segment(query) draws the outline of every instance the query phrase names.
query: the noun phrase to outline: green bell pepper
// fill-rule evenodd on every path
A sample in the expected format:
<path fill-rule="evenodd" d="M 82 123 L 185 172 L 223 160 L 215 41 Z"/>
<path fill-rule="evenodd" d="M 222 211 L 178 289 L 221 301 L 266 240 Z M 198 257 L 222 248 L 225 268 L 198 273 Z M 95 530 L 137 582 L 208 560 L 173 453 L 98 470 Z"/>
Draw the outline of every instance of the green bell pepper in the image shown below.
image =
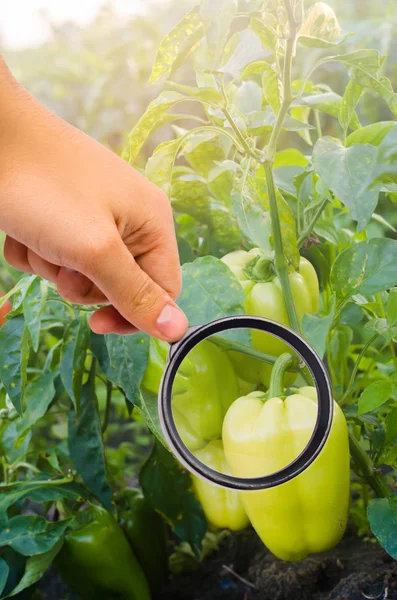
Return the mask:
<path fill-rule="evenodd" d="M 173 386 L 173 413 L 177 428 L 185 445 L 192 451 L 204 447 L 208 441 L 221 438 L 223 418 L 230 405 L 239 395 L 239 385 L 231 362 L 227 354 L 209 341 L 203 341 L 193 349 L 180 365 Z M 167 344 L 151 337 L 149 363 L 142 382 L 142 387 L 151 392 L 157 394 L 167 358 Z"/>
<path fill-rule="evenodd" d="M 123 531 L 113 516 L 104 508 L 90 504 L 86 509 L 77 513 L 75 523 L 76 527 L 68 531 L 65 537 L 64 545 L 55 560 L 55 565 L 67 585 L 84 600 L 150 600 L 151 596 L 145 574 L 133 552 Z"/>
<path fill-rule="evenodd" d="M 246 528 L 249 524 L 249 520 L 245 511 L 238 491 L 221 488 L 192 475 L 194 490 L 202 506 L 210 526 L 217 529 L 229 529 L 233 531 L 238 531 Z M 230 474 L 223 447 L 221 440 L 213 440 L 200 450 L 194 453 L 197 458 L 203 463 L 218 472 Z"/>
<path fill-rule="evenodd" d="M 270 319 L 285 325 L 289 324 L 287 311 L 280 282 L 276 274 L 272 256 L 267 256 L 260 249 L 256 248 L 248 252 L 236 251 L 228 254 L 221 259 L 235 275 L 243 288 L 245 296 L 245 309 L 247 314 Z M 301 322 L 304 314 L 312 314 L 318 312 L 319 306 L 319 285 L 317 275 L 314 268 L 309 261 L 302 257 L 300 261 L 299 272 L 293 271 L 289 272 L 289 278 L 298 318 Z M 252 383 L 262 383 L 268 388 L 271 372 L 271 366 L 249 357 L 233 352 L 229 352 L 238 377 Z M 289 351 L 289 346 L 267 333 L 253 330 L 252 335 L 253 344 L 256 349 L 270 355 L 277 356 Z M 289 384 L 292 384 L 295 378 L 289 374 Z"/>
<path fill-rule="evenodd" d="M 280 486 L 266 490 L 241 492 L 241 497 L 248 516 L 254 528 L 264 543 L 277 557 L 287 561 L 298 561 L 312 553 L 323 552 L 335 546 L 341 538 L 346 527 L 349 501 L 350 461 L 347 424 L 341 408 L 334 402 L 334 416 L 329 438 L 317 459 L 302 473 L 294 479 Z M 298 393 L 284 398 L 274 397 L 268 400 L 262 392 L 255 392 L 236 400 L 231 406 L 224 420 L 223 441 L 226 458 L 232 474 L 237 477 L 257 477 L 275 472 L 286 466 L 302 452 L 312 435 L 317 417 L 317 393 L 314 387 L 303 387 Z"/>
<path fill-rule="evenodd" d="M 167 534 L 165 521 L 161 515 L 155 511 L 149 502 L 145 499 L 140 490 L 132 488 L 127 488 L 115 495 L 115 500 L 118 510 L 119 522 L 127 537 L 132 549 L 144 571 L 149 583 L 152 594 L 155 595 L 159 593 L 167 580 L 168 572 Z"/>

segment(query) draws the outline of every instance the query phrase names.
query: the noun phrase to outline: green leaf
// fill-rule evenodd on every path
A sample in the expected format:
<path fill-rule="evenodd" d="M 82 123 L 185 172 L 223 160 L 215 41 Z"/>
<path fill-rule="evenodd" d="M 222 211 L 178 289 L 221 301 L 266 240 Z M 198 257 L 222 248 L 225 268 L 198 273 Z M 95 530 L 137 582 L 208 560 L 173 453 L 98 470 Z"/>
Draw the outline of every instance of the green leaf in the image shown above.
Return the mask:
<path fill-rule="evenodd" d="M 366 414 L 366 413 L 374 411 L 384 404 L 390 399 L 393 392 L 392 384 L 387 381 L 380 380 L 370 384 L 370 385 L 363 391 L 358 400 L 358 415 Z"/>
<path fill-rule="evenodd" d="M 208 187 L 212 195 L 222 202 L 226 207 L 231 208 L 231 196 L 233 185 L 239 165 L 235 162 L 230 160 L 225 160 L 210 171 L 208 175 Z"/>
<path fill-rule="evenodd" d="M 340 95 L 331 91 L 320 93 L 313 93 L 304 96 L 292 105 L 295 106 L 304 106 L 314 108 L 326 114 L 328 114 L 339 119 L 344 100 Z M 349 123 L 350 128 L 355 130 L 361 127 L 361 125 L 357 115 L 353 110 Z"/>
<path fill-rule="evenodd" d="M 353 81 L 349 81 L 344 93 L 341 104 L 339 114 L 339 122 L 344 132 L 345 137 L 350 126 L 351 129 L 357 129 L 352 122 L 354 116 L 356 116 L 355 110 L 364 89 Z"/>
<path fill-rule="evenodd" d="M 250 19 L 249 27 L 259 38 L 263 46 L 267 48 L 272 51 L 276 51 L 278 41 L 273 29 L 263 20 L 255 17 Z M 268 16 L 270 19 L 270 14 Z"/>
<path fill-rule="evenodd" d="M 60 372 L 63 384 L 74 405 L 77 415 L 80 411 L 80 403 L 84 373 L 84 368 L 89 342 L 89 328 L 87 319 L 84 315 L 70 323 L 65 332 L 62 345 L 61 364 Z"/>
<path fill-rule="evenodd" d="M 337 139 L 325 137 L 319 139 L 315 145 L 312 158 L 313 164 L 319 175 L 328 187 L 349 210 L 353 219 L 357 221 L 359 231 L 363 231 L 371 218 L 378 202 L 380 184 L 369 188 L 373 180 L 372 169 L 377 157 L 377 149 L 371 145 L 355 145 L 346 149 Z"/>
<path fill-rule="evenodd" d="M 299 37 L 303 37 L 316 38 L 324 43 L 334 43 L 339 37 L 341 33 L 341 29 L 334 11 L 330 6 L 323 2 L 315 2 L 306 13 L 303 24 L 299 32 Z"/>
<path fill-rule="evenodd" d="M 390 290 L 387 303 L 387 320 L 390 327 L 394 327 L 397 326 L 397 287 Z"/>
<path fill-rule="evenodd" d="M 264 95 L 266 102 L 270 105 L 276 115 L 279 113 L 281 104 L 281 96 L 282 92 L 281 87 L 281 82 L 277 73 L 271 66 L 266 63 L 264 63 L 266 66 L 264 70 L 264 74 L 262 78 L 262 83 Z"/>
<path fill-rule="evenodd" d="M 31 275 L 26 277 L 21 278 L 13 288 L 3 296 L 1 297 L 0 302 L 0 306 L 2 306 L 6 300 L 12 298 L 13 309 L 8 313 L 7 318 L 9 320 L 23 313 L 23 301 L 32 283 L 35 279 L 37 275 Z"/>
<path fill-rule="evenodd" d="M 239 245 L 241 237 L 235 218 L 229 213 L 228 209 L 221 204 L 215 202 L 212 197 L 208 195 L 208 189 L 204 180 L 194 175 L 186 175 L 175 180 L 173 184 L 171 195 L 171 202 L 175 211 L 193 216 L 198 222 L 208 225 L 211 230 L 212 239 L 222 248 L 226 251 L 233 249 Z"/>
<path fill-rule="evenodd" d="M 230 111 L 235 118 L 236 121 L 241 120 L 241 115 L 247 115 L 253 112 L 257 112 L 262 109 L 263 99 L 263 92 L 261 87 L 254 81 L 243 81 L 237 89 L 235 95 L 230 97 L 233 103 L 233 107 Z M 245 129 L 245 120 L 241 129 L 244 131 L 243 126 Z M 237 117 L 234 113 L 235 108 L 239 110 L 236 111 Z"/>
<path fill-rule="evenodd" d="M 350 134 L 346 140 L 346 146 L 350 147 L 356 144 L 371 144 L 377 147 L 389 132 L 396 127 L 397 123 L 393 121 L 384 121 L 365 126 Z"/>
<path fill-rule="evenodd" d="M 41 376 L 33 381 L 26 387 L 25 396 L 26 408 L 22 417 L 17 423 L 17 432 L 18 436 L 15 441 L 15 445 L 19 446 L 28 432 L 35 424 L 38 420 L 44 416 L 48 408 L 55 396 L 54 378 L 59 374 L 55 371 Z"/>
<path fill-rule="evenodd" d="M 309 163 L 309 159 L 298 150 L 293 148 L 288 148 L 277 152 L 275 157 L 274 164 L 274 168 L 277 169 L 284 167 L 295 166 L 306 168 Z M 310 174 L 306 173 L 306 177 Z"/>
<path fill-rule="evenodd" d="M 36 276 L 29 287 L 23 300 L 23 311 L 26 325 L 29 331 L 31 337 L 33 350 L 37 352 L 39 345 L 39 340 L 41 328 L 41 317 L 46 303 L 48 292 L 48 284 L 40 278 Z"/>
<path fill-rule="evenodd" d="M 53 548 L 55 544 L 59 541 L 70 524 L 72 519 L 68 519 L 56 522 L 50 522 L 43 518 L 37 515 L 19 515 L 10 519 L 5 526 L 0 532 L 0 546 L 11 546 L 15 551 L 25 556 L 31 556 L 47 552 Z"/>
<path fill-rule="evenodd" d="M 218 70 L 223 73 L 227 73 L 235 77 L 239 76 L 247 66 L 261 59 L 268 54 L 264 50 L 260 40 L 254 32 L 248 29 L 244 30 L 234 34 L 227 44 L 225 50 L 222 65 Z"/>
<path fill-rule="evenodd" d="M 182 268 L 183 280 L 183 287 L 182 292 L 178 300 L 178 304 L 188 317 L 190 325 L 200 325 L 225 316 L 244 313 L 244 294 L 241 286 L 228 267 L 215 257 L 209 256 L 197 259 L 192 263 L 185 264 Z M 233 339 L 249 344 L 249 338 L 244 331 L 237 331 L 233 332 Z"/>
<path fill-rule="evenodd" d="M 4 590 L 7 583 L 8 578 L 10 570 L 10 569 L 6 561 L 1 558 L 0 559 L 0 595 L 2 594 Z"/>
<path fill-rule="evenodd" d="M 34 556 L 28 558 L 26 565 L 25 572 L 22 578 L 16 587 L 8 597 L 12 597 L 18 594 L 22 591 L 31 586 L 41 579 L 46 570 L 50 567 L 54 559 L 62 547 L 63 543 L 60 539 L 48 552 Z"/>
<path fill-rule="evenodd" d="M 44 473 L 27 481 L 21 481 L 19 487 L 8 487 L 7 484 L 0 484 L 0 522 L 7 520 L 7 511 L 9 507 L 28 498 L 33 502 L 40 503 L 57 501 L 66 498 L 77 501 L 82 498 L 87 498 L 87 492 L 83 487 L 73 482 L 66 482 L 61 478 L 57 484 L 57 480 L 49 478 L 48 474 Z"/>
<path fill-rule="evenodd" d="M 94 383 L 91 379 L 92 375 L 82 389 L 81 400 L 81 411 L 78 421 L 76 411 L 70 411 L 68 422 L 68 447 L 70 456 L 74 466 L 81 476 L 86 486 L 100 501 L 107 509 L 113 512 L 112 499 L 112 493 L 106 479 L 106 471 L 104 449 L 101 428 L 101 424 L 97 398 L 95 392 Z"/>
<path fill-rule="evenodd" d="M 309 48 L 319 48 L 326 49 L 335 48 L 345 43 L 354 33 L 349 33 L 335 41 L 327 41 L 317 37 L 300 35 L 297 41 L 302 45 Z"/>
<path fill-rule="evenodd" d="M 174 90 L 186 96 L 190 96 L 203 101 L 204 103 L 223 104 L 223 98 L 222 94 L 215 89 L 209 88 L 197 87 L 180 84 L 172 82 L 172 86 Z M 185 119 L 189 117 L 189 115 L 184 114 Z M 185 98 L 185 100 L 189 100 L 189 98 Z"/>
<path fill-rule="evenodd" d="M 388 414 L 386 418 L 385 424 L 386 428 L 386 444 L 392 443 L 394 444 L 397 437 L 397 408 L 393 408 Z"/>
<path fill-rule="evenodd" d="M 160 443 L 155 443 L 152 453 L 140 472 L 140 484 L 144 493 L 155 509 L 161 513 L 171 525 L 175 533 L 180 539 L 189 543 L 197 556 L 199 557 L 203 539 L 207 529 L 206 519 L 202 508 L 195 496 L 192 489 L 191 477 L 181 466 L 173 456 Z"/>
<path fill-rule="evenodd" d="M 349 69 L 350 76 L 353 81 L 360 86 L 366 88 L 380 96 L 385 100 L 393 114 L 397 116 L 397 96 L 394 92 L 390 81 L 387 77 L 381 76 L 380 72 L 382 64 L 381 58 L 377 50 L 367 49 L 362 49 L 346 54 L 333 57 L 328 60 L 336 60 L 346 65 Z"/>
<path fill-rule="evenodd" d="M 392 558 L 397 559 L 397 515 L 395 503 L 396 499 L 394 498 L 378 498 L 370 501 L 367 512 L 369 522 L 373 533 L 380 544 Z"/>
<path fill-rule="evenodd" d="M 139 403 L 136 405 L 135 409 L 144 419 L 148 427 L 157 440 L 167 448 L 167 445 L 163 434 L 158 411 L 158 395 L 141 388 L 141 394 Z"/>
<path fill-rule="evenodd" d="M 229 140 L 220 139 L 216 132 L 210 131 L 201 131 L 197 132 L 187 132 L 181 148 L 181 153 L 185 158 L 187 162 L 197 173 L 206 178 L 213 167 L 217 162 L 223 161 L 226 157 L 225 146 L 224 144 L 231 145 Z M 222 134 L 222 128 L 218 130 Z"/>
<path fill-rule="evenodd" d="M 304 314 L 302 322 L 302 329 L 304 337 L 305 337 L 317 353 L 321 359 L 324 357 L 328 338 L 333 322 L 336 306 L 335 301 L 333 301 L 329 314 L 324 316 Z"/>
<path fill-rule="evenodd" d="M 133 404 L 139 404 L 141 400 L 140 395 L 140 386 L 147 367 L 149 354 L 149 337 L 145 334 L 140 334 L 123 336 L 115 334 L 111 334 L 103 336 L 91 333 L 91 348 L 99 363 L 101 369 L 108 379 L 116 385 L 121 387 L 129 400 Z"/>
<path fill-rule="evenodd" d="M 17 316 L 4 324 L 0 330 L 0 378 L 8 394 L 10 399 L 18 413 L 22 415 L 22 404 L 27 378 L 27 374 L 26 370 L 30 352 L 29 341 L 29 334 L 23 316 Z"/>
<path fill-rule="evenodd" d="M 164 190 L 167 195 L 169 195 L 171 184 L 172 172 L 176 158 L 182 144 L 182 139 L 176 139 L 171 141 L 162 143 L 157 147 L 152 156 L 148 161 L 146 165 L 145 174 L 147 178 Z"/>
<path fill-rule="evenodd" d="M 203 24 L 197 6 L 187 13 L 183 18 L 164 38 L 159 47 L 149 82 L 152 83 L 169 78 L 186 60 L 189 55 L 198 43 L 204 34 Z"/>
<path fill-rule="evenodd" d="M 195 254 L 193 250 L 188 241 L 183 238 L 178 236 L 177 238 L 178 250 L 180 262 L 181 266 L 182 265 L 188 262 L 192 262 L 195 258 Z"/>
<path fill-rule="evenodd" d="M 384 238 L 373 238 L 373 239 L 355 244 L 348 248 L 338 255 L 331 271 L 331 285 L 339 298 L 347 298 L 354 294 L 360 294 L 368 296 L 387 290 L 397 285 L 397 272 L 396 268 L 397 254 L 397 241 Z"/>
<path fill-rule="evenodd" d="M 271 250 L 269 238 L 271 233 L 271 220 L 263 197 L 255 191 L 256 183 L 254 178 L 248 174 L 247 176 L 235 178 L 235 185 L 231 195 L 233 212 L 237 219 L 240 229 L 247 239 L 255 245 L 265 250 Z"/>
<path fill-rule="evenodd" d="M 130 164 L 134 163 L 144 143 L 151 134 L 158 126 L 165 113 L 173 106 L 185 99 L 181 94 L 171 91 L 167 91 L 162 93 L 154 100 L 150 103 L 144 114 L 129 134 L 127 140 L 123 156 Z"/>
<path fill-rule="evenodd" d="M 221 56 L 227 40 L 232 22 L 237 13 L 237 0 L 220 0 L 215 3 L 211 0 L 202 0 L 200 7 L 200 13 L 204 26 L 207 45 L 208 65 L 208 70 L 216 70 Z"/>
<path fill-rule="evenodd" d="M 265 110 L 249 115 L 249 125 L 248 132 L 257 135 L 261 135 L 264 133 L 272 131 L 276 122 L 277 118 L 270 106 L 264 109 Z M 315 128 L 313 126 L 296 118 L 287 115 L 284 122 L 283 131 L 307 131 Z M 291 110 L 297 115 L 298 108 L 302 112 L 298 113 L 303 116 L 302 110 L 308 110 L 305 108 L 299 107 Z"/>

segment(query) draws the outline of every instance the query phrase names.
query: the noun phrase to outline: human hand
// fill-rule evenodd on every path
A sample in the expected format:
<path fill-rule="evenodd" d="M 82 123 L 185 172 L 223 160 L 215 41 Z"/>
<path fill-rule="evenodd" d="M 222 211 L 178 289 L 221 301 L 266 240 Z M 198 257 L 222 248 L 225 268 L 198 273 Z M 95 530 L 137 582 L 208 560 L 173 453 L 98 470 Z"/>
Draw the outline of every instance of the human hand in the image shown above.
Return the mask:
<path fill-rule="evenodd" d="M 3 253 L 8 263 L 19 270 L 39 275 L 55 284 L 61 296 L 74 303 L 85 304 L 110 303 L 95 312 L 90 319 L 90 325 L 94 332 L 128 334 L 141 330 L 166 341 L 174 341 L 182 337 L 187 328 L 187 318 L 174 302 L 181 290 L 181 275 L 171 207 L 165 194 L 112 152 L 48 111 L 14 80 L 5 65 L 0 63 L 0 228 L 7 234 Z"/>

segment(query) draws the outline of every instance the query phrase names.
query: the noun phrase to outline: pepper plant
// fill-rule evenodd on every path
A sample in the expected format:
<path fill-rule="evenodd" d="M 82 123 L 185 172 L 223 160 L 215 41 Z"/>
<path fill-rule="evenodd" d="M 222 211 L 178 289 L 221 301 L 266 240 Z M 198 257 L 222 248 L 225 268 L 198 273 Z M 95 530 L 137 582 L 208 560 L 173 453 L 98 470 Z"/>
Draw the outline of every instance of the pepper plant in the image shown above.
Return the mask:
<path fill-rule="evenodd" d="M 132 165 L 141 164 L 142 149 L 154 132 L 167 125 L 172 138 L 159 145 L 147 162 L 144 173 L 168 194 L 174 211 L 184 282 L 179 303 L 193 326 L 223 316 L 244 313 L 247 305 L 241 280 L 221 257 L 238 250 L 267 258 L 250 266 L 253 284 L 266 277 L 277 279 L 288 324 L 307 339 L 325 361 L 332 383 L 334 397 L 348 421 L 352 471 L 351 515 L 360 533 L 374 535 L 391 556 L 397 558 L 395 508 L 397 445 L 397 248 L 395 220 L 386 218 L 397 199 L 397 127 L 397 97 L 386 74 L 387 58 L 374 48 L 364 49 L 350 32 L 343 33 L 333 9 L 325 3 L 299 0 L 201 0 L 164 39 L 159 48 L 150 81 L 165 86 L 128 136 L 122 157 Z M 155 342 L 142 333 L 133 336 L 97 335 L 90 332 L 87 319 L 93 307 L 70 305 L 45 281 L 31 275 L 18 280 L 2 300 L 12 299 L 13 308 L 0 332 L 1 425 L 0 544 L 0 598 L 11 597 L 34 585 L 64 547 L 65 553 L 83 513 L 98 503 L 122 526 L 125 521 L 118 499 L 123 488 L 140 485 L 148 504 L 199 559 L 208 521 L 192 487 L 192 480 L 168 451 L 158 422 L 156 386 L 146 385 Z M 320 301 L 305 311 L 292 282 L 306 259 L 315 268 L 320 284 Z M 156 373 L 161 375 L 165 356 L 160 346 Z M 369 121 L 372 114 L 387 115 L 382 121 Z M 184 76 L 196 84 L 188 86 L 180 76 L 182 64 Z M 133 565 L 140 551 L 131 547 Z"/>

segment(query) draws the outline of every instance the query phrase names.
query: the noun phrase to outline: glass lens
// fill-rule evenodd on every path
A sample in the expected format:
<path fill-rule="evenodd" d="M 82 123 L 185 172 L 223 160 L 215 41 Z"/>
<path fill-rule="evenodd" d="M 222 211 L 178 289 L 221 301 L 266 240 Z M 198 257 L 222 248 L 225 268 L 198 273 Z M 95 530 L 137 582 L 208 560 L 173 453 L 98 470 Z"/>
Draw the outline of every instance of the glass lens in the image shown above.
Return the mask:
<path fill-rule="evenodd" d="M 180 438 L 189 451 L 201 462 L 215 471 L 239 478 L 254 478 L 267 476 L 284 468 L 298 457 L 309 443 L 316 424 L 318 408 L 316 387 L 307 366 L 293 348 L 273 335 L 256 330 L 237 329 L 214 335 L 196 345 L 183 360 L 174 379 L 172 393 L 172 414 Z"/>

